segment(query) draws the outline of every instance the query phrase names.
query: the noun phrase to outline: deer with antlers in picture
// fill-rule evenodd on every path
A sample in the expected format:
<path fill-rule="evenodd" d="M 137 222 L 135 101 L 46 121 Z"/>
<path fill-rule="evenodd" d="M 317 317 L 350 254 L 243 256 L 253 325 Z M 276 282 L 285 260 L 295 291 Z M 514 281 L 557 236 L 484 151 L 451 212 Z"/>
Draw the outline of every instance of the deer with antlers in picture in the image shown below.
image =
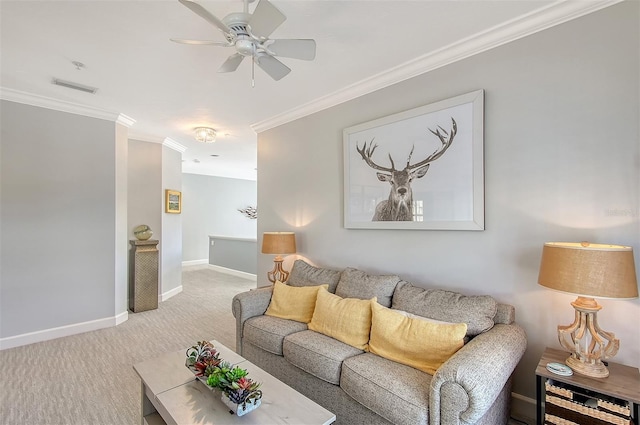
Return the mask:
<path fill-rule="evenodd" d="M 439 138 L 442 145 L 426 158 L 412 165 L 411 160 L 415 145 L 411 149 L 405 168 L 401 170 L 396 170 L 393 159 L 389 153 L 390 167 L 384 167 L 377 164 L 373 161 L 372 157 L 378 145 L 374 145 L 372 140 L 369 145 L 365 142 L 361 149 L 356 143 L 356 149 L 366 163 L 372 168 L 379 171 L 376 175 L 379 181 L 391 183 L 391 188 L 388 199 L 380 202 L 376 207 L 372 221 L 413 221 L 413 194 L 410 183 L 415 179 L 423 177 L 427 172 L 431 162 L 441 157 L 451 145 L 457 132 L 457 122 L 452 118 L 452 130 L 448 132 L 439 126 L 435 131 L 429 128 L 429 131 Z"/>

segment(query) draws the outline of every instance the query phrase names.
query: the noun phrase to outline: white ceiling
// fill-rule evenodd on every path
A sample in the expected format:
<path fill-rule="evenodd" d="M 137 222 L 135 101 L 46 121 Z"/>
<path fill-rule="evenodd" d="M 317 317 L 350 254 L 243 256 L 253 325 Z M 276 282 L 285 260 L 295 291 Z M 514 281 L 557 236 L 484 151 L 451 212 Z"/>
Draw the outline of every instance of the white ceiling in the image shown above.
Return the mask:
<path fill-rule="evenodd" d="M 1 85 L 5 99 L 8 92 L 22 92 L 124 114 L 137 122 L 128 130 L 131 138 L 160 142 L 168 138 L 187 148 L 183 155 L 183 172 L 246 179 L 256 179 L 256 132 L 400 80 L 612 4 L 617 0 L 548 1 L 544 0 L 467 0 L 361 1 L 275 0 L 271 1 L 289 18 L 272 34 L 271 38 L 314 38 L 317 43 L 317 57 L 311 62 L 282 58 L 293 71 L 277 83 L 256 67 L 255 88 L 251 87 L 251 63 L 246 59 L 235 73 L 218 74 L 217 69 L 233 51 L 223 47 L 182 45 L 170 42 L 169 38 L 209 39 L 223 41 L 222 33 L 175 0 L 101 1 L 1 1 Z M 219 1 L 204 0 L 200 3 L 218 18 L 243 10 L 241 0 Z M 212 144 L 200 144 L 193 139 L 193 127 L 210 126 L 218 131 L 218 140 Z M 99 88 L 96 94 L 83 93 L 51 84 L 53 77 Z M 86 67 L 78 71 L 72 61 L 82 62 Z"/>

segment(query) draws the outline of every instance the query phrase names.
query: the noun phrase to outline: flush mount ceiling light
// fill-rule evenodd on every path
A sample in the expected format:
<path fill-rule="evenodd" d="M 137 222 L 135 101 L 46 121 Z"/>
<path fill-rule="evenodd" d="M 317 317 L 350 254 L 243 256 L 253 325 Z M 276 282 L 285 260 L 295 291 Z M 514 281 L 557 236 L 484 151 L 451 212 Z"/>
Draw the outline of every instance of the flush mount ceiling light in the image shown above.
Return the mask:
<path fill-rule="evenodd" d="M 213 128 L 205 127 L 199 127 L 194 130 L 195 134 L 194 135 L 196 140 L 203 143 L 211 143 L 215 142 L 216 138 L 216 132 Z"/>

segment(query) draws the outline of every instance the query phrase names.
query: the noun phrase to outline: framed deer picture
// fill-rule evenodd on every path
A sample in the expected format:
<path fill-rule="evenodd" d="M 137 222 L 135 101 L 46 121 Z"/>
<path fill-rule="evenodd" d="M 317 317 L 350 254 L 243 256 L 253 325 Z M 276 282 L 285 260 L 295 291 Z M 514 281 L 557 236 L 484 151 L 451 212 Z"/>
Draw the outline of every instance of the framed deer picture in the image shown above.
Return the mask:
<path fill-rule="evenodd" d="M 350 127 L 343 130 L 344 148 L 344 224 L 346 228 L 364 229 L 465 230 L 484 230 L 483 110 L 484 106 L 484 90 L 469 93 Z"/>

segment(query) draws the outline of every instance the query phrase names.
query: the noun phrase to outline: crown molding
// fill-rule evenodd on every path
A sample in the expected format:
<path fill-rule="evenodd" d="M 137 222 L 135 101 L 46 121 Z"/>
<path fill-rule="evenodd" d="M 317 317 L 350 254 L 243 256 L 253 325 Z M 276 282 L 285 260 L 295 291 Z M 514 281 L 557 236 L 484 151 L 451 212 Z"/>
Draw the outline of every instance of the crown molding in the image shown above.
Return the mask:
<path fill-rule="evenodd" d="M 167 137 L 164 138 L 152 135 L 140 133 L 133 132 L 129 132 L 129 140 L 134 140 L 149 143 L 159 144 L 165 146 L 174 150 L 183 154 L 188 148 L 172 139 Z"/>
<path fill-rule="evenodd" d="M 128 131 L 128 140 L 135 140 L 143 142 L 162 144 L 164 142 L 164 138 L 160 136 L 157 136 L 145 133 L 138 132 L 134 130 Z"/>
<path fill-rule="evenodd" d="M 116 122 L 131 127 L 136 121 L 123 114 L 89 106 L 38 95 L 21 91 L 4 87 L 0 87 L 0 99 L 9 101 L 73 114 Z"/>
<path fill-rule="evenodd" d="M 124 125 L 128 128 L 130 128 L 135 124 L 136 120 L 123 114 L 119 114 L 115 121 L 118 123 Z"/>
<path fill-rule="evenodd" d="M 163 140 L 162 145 L 170 148 L 181 153 L 184 153 L 187 149 L 188 148 L 175 141 L 167 137 Z"/>
<path fill-rule="evenodd" d="M 354 84 L 267 119 L 251 125 L 251 129 L 259 133 L 334 106 L 436 69 L 544 30 L 619 3 L 624 0 L 590 0 L 586 1 L 568 0 L 559 0 L 551 4 L 496 26 L 404 63 Z"/>

